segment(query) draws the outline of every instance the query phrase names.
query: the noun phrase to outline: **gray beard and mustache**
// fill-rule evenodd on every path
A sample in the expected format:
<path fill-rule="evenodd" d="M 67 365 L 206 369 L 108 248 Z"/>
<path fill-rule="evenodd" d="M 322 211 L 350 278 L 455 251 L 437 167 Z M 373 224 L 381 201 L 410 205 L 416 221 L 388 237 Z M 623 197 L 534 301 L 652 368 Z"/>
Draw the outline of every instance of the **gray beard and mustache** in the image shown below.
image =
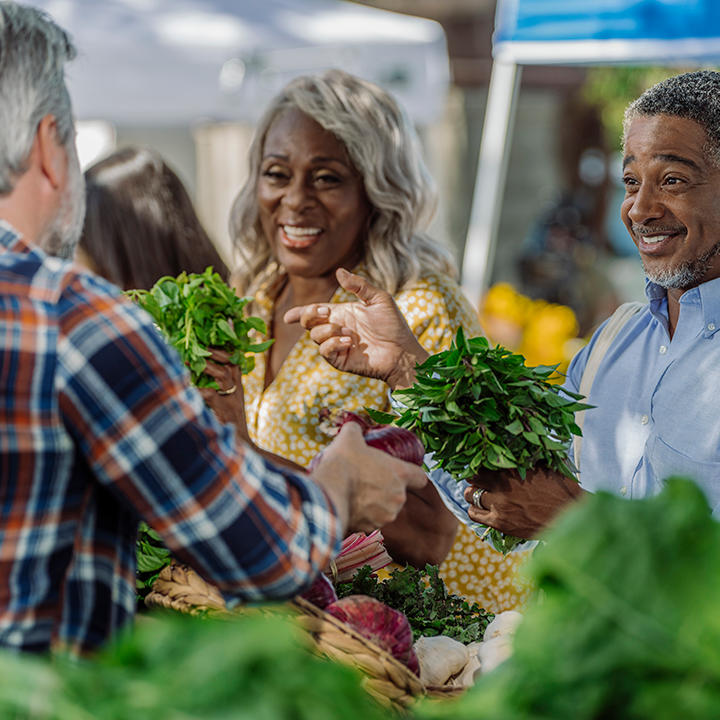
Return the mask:
<path fill-rule="evenodd" d="M 720 241 L 719 241 L 707 251 L 695 259 L 688 261 L 674 267 L 668 267 L 657 270 L 651 270 L 641 258 L 647 278 L 652 282 L 666 289 L 672 289 L 687 290 L 703 282 L 707 275 L 713 259 L 720 254 Z"/>
<path fill-rule="evenodd" d="M 80 168 L 74 144 L 68 146 L 68 181 L 60 201 L 60 206 L 54 220 L 38 244 L 49 254 L 56 257 L 69 260 L 73 259 L 76 249 L 82 233 L 86 204 L 85 185 L 84 177 Z"/>

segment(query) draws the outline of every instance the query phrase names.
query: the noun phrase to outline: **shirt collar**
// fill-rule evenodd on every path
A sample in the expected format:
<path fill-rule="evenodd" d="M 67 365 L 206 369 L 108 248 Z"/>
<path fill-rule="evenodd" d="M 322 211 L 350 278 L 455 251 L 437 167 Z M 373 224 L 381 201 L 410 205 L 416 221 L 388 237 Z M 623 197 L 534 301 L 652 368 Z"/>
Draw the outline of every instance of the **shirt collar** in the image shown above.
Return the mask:
<path fill-rule="evenodd" d="M 4 220 L 0 219 L 0 246 L 6 249 L 10 249 L 17 241 L 20 237 L 19 233 L 8 223 Z"/>
<path fill-rule="evenodd" d="M 711 336 L 720 329 L 720 278 L 716 278 L 688 290 L 681 296 L 680 302 L 684 304 L 699 304 L 701 308 L 705 336 Z M 647 279 L 645 291 L 650 303 L 652 313 L 658 312 L 661 307 L 666 307 L 666 290 Z"/>

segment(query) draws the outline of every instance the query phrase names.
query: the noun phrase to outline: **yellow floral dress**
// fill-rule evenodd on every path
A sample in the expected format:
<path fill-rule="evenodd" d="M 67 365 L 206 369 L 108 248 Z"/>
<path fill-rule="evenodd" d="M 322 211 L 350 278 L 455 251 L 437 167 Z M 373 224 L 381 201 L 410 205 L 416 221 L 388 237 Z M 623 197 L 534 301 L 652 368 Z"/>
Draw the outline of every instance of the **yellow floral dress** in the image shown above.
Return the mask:
<path fill-rule="evenodd" d="M 272 383 L 263 390 L 267 354 L 257 355 L 255 369 L 243 378 L 248 428 L 252 440 L 261 447 L 304 466 L 330 441 L 318 428 L 318 413 L 324 407 L 357 410 L 367 407 L 389 410 L 388 386 L 381 381 L 338 371 L 322 358 L 315 344 L 306 332 L 293 347 Z M 480 539 L 466 526 L 461 524 L 453 546 L 441 569 L 441 574 L 450 591 L 463 596 L 494 612 L 515 608 L 523 602 L 526 591 L 516 580 L 516 569 L 525 553 L 516 553 L 504 557 Z M 448 348 L 460 324 L 469 336 L 476 336 L 482 333 L 477 317 L 458 285 L 447 277 L 429 276 L 396 294 L 395 300 L 419 342 L 431 354 Z M 256 292 L 253 312 L 269 320 L 272 316 L 274 297 L 267 283 Z M 357 299 L 339 287 L 330 301 L 337 304 Z"/>

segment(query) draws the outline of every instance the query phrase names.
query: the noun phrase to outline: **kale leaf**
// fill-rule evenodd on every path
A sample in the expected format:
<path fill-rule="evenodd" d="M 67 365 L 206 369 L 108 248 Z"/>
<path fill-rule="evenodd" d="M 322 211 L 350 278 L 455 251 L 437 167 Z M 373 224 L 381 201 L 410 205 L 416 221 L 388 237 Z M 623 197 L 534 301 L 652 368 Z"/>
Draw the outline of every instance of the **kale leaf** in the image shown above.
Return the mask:
<path fill-rule="evenodd" d="M 385 581 L 380 581 L 369 566 L 361 567 L 351 581 L 346 583 L 339 583 L 336 589 L 339 598 L 355 594 L 368 595 L 405 614 L 413 631 L 414 641 L 423 636 L 445 635 L 466 643 L 482 639 L 485 629 L 494 616 L 476 603 L 469 604 L 463 597 L 450 594 L 439 575 L 438 566 L 428 565 L 422 570 L 410 566 L 393 570 Z"/>

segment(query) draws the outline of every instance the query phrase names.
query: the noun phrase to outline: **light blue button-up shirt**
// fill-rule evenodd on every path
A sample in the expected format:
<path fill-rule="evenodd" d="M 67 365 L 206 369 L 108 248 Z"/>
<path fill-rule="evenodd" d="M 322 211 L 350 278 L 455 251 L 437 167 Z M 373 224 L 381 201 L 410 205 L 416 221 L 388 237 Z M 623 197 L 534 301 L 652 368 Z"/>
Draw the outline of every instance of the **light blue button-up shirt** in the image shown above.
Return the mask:
<path fill-rule="evenodd" d="M 703 488 L 715 515 L 720 515 L 720 334 L 720 277 L 687 291 L 680 297 L 680 316 L 671 341 L 669 333 L 666 291 L 650 282 L 645 289 L 650 304 L 629 319 L 616 338 L 599 366 L 588 401 L 596 407 L 585 414 L 580 463 L 580 482 L 589 491 L 605 490 L 631 498 L 641 498 L 658 493 L 665 479 L 674 474 L 692 477 Z M 598 330 L 587 346 L 576 355 L 569 368 L 565 386 L 577 392 L 591 349 L 598 336 Z"/>

